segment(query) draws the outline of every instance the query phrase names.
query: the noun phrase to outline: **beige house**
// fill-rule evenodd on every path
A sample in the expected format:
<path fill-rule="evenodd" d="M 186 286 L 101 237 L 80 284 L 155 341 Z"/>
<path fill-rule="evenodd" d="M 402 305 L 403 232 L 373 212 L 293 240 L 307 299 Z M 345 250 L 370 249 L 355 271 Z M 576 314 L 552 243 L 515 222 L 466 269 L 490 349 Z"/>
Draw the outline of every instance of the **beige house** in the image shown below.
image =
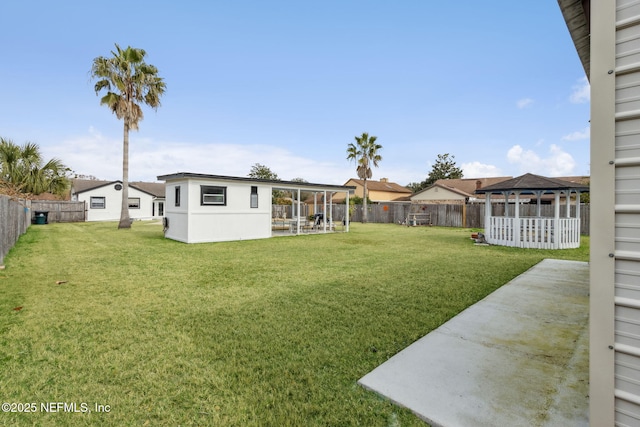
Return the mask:
<path fill-rule="evenodd" d="M 371 180 L 367 180 L 367 190 L 369 199 L 373 202 L 407 201 L 408 201 L 412 194 L 411 190 L 396 183 L 391 182 L 386 178 L 381 178 L 380 181 Z M 364 181 L 359 179 L 350 179 L 343 185 L 355 187 L 355 195 L 362 198 L 364 193 Z M 338 201 L 337 197 L 333 201 Z"/>
<path fill-rule="evenodd" d="M 594 426 L 640 426 L 640 100 L 640 2 L 629 0 L 557 0 L 590 84 L 591 96 L 590 130 L 591 134 L 591 181 L 590 185 L 591 223 L 598 225 L 591 228 L 590 261 L 590 306 L 589 325 L 590 329 L 589 374 L 590 424 Z"/>
<path fill-rule="evenodd" d="M 511 177 L 491 177 L 493 178 L 447 179 L 441 179 L 436 181 L 433 185 L 413 194 L 410 198 L 411 202 L 415 203 L 450 204 L 461 204 L 476 201 L 475 191 L 480 188 L 495 184 L 513 178 Z"/>

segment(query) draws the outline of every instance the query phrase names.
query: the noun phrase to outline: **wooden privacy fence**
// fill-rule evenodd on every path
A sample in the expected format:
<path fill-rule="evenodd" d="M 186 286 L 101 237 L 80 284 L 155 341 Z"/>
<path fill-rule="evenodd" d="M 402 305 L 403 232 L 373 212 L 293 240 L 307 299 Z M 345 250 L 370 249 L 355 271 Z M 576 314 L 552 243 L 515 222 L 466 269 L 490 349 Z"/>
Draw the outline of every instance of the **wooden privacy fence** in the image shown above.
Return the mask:
<path fill-rule="evenodd" d="M 484 204 L 412 204 L 408 202 L 395 202 L 391 203 L 372 203 L 367 206 L 368 212 L 367 221 L 373 223 L 387 223 L 404 224 L 414 214 L 430 220 L 431 225 L 451 227 L 484 228 Z M 590 205 L 582 204 L 580 209 L 581 223 L 581 234 L 589 236 L 590 218 Z M 362 222 L 363 205 L 351 205 L 349 217 L 351 222 Z M 536 217 L 537 205 L 522 204 L 519 209 L 520 217 Z M 332 215 L 334 221 L 342 221 L 345 217 L 345 204 L 332 205 Z M 505 203 L 493 203 L 492 208 L 492 216 L 504 216 Z M 541 217 L 554 217 L 554 205 L 541 205 Z M 279 212 L 284 213 L 291 219 L 291 205 L 274 206 L 274 216 Z M 313 205 L 305 205 L 301 210 L 302 216 L 312 215 Z M 560 218 L 566 217 L 566 205 L 560 205 Z M 571 206 L 571 217 L 575 217 L 575 206 Z M 512 205 L 509 211 L 513 212 Z M 317 207 L 320 212 L 322 207 Z"/>
<path fill-rule="evenodd" d="M 7 196 L 0 195 L 0 265 L 2 265 L 4 257 L 14 245 L 20 236 L 25 233 L 31 223 L 31 218 L 30 211 L 31 201 L 22 199 L 13 199 Z"/>
<path fill-rule="evenodd" d="M 83 222 L 86 218 L 85 214 L 86 210 L 84 201 L 58 201 L 34 200 L 31 202 L 32 220 L 35 219 L 36 212 L 48 212 L 47 216 L 47 220 L 49 223 L 70 222 Z"/>

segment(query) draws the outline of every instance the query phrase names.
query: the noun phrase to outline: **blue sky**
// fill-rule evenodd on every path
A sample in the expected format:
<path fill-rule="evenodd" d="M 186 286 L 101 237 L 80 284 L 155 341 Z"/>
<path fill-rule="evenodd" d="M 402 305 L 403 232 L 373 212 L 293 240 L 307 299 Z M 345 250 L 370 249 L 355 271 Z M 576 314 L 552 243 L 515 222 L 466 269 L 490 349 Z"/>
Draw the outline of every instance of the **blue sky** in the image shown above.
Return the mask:
<path fill-rule="evenodd" d="M 115 43 L 146 49 L 148 62 L 156 66 L 168 87 L 158 112 L 146 108 L 139 132 L 131 132 L 130 179 L 154 181 L 158 175 L 181 171 L 246 177 L 254 163 L 262 163 L 285 180 L 300 178 L 316 183 L 342 184 L 355 175 L 355 165 L 346 161 L 346 146 L 364 131 L 377 136 L 383 158 L 372 179 L 384 177 L 403 185 L 425 179 L 438 154 L 450 153 L 467 178 L 491 176 L 515 176 L 528 172 L 549 176 L 589 175 L 589 87 L 556 0 L 483 2 L 464 0 L 450 2 L 421 0 L 389 1 L 372 0 L 282 1 L 139 1 L 135 2 L 41 1 L 4 1 L 0 6 L 2 65 L 0 69 L 0 135 L 17 143 L 38 142 L 46 158 L 58 157 L 76 173 L 107 179 L 121 179 L 122 123 L 100 104 L 89 75 L 93 58 L 110 55 Z"/>

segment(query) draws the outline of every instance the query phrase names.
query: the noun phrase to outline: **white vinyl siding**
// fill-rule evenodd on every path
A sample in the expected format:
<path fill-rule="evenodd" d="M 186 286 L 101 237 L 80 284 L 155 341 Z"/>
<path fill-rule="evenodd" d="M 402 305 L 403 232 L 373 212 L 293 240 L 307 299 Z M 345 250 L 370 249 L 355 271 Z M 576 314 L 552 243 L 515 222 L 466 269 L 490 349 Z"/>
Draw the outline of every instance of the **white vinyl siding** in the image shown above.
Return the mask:
<path fill-rule="evenodd" d="M 615 341 L 615 422 L 625 425 L 638 425 L 640 421 L 640 4 L 634 1 L 618 0 L 616 7 L 615 126 L 615 294 L 615 321 L 614 325 Z"/>
<path fill-rule="evenodd" d="M 640 425 L 640 3 L 634 0 L 591 0 L 591 160 L 592 170 L 591 193 L 593 231 L 591 236 L 590 385 L 590 425 Z"/>

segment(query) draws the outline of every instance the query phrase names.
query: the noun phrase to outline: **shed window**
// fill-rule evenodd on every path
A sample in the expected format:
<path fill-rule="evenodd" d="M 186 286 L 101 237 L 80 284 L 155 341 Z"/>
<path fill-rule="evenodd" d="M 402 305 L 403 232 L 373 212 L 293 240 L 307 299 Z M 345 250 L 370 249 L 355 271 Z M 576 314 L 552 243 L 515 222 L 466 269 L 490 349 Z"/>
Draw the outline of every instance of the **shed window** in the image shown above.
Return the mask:
<path fill-rule="evenodd" d="M 250 206 L 250 208 L 258 208 L 258 187 L 256 186 L 251 186 Z"/>
<path fill-rule="evenodd" d="M 93 209 L 105 209 L 106 207 L 106 202 L 105 197 L 91 197 L 90 200 L 90 208 Z"/>
<path fill-rule="evenodd" d="M 201 205 L 226 205 L 226 187 L 212 186 L 201 186 Z"/>
<path fill-rule="evenodd" d="M 140 198 L 128 198 L 128 207 L 131 209 L 140 209 Z"/>
<path fill-rule="evenodd" d="M 180 186 L 176 186 L 175 189 L 175 205 L 176 207 L 180 206 L 181 188 Z"/>

